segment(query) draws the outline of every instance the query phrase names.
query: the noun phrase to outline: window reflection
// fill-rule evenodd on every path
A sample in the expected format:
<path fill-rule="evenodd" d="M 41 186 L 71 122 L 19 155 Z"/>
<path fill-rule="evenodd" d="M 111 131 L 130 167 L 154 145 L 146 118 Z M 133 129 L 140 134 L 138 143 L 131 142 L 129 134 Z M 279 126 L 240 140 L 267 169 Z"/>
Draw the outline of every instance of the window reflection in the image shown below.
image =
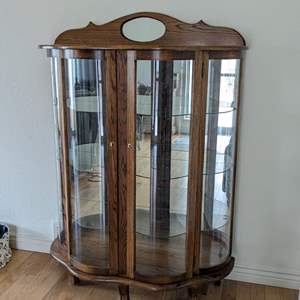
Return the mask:
<path fill-rule="evenodd" d="M 235 140 L 236 116 L 239 68 L 239 60 L 235 59 L 214 59 L 209 61 L 206 125 L 205 148 L 203 191 L 202 226 L 200 258 L 200 263 L 202 268 L 211 267 L 219 264 L 225 261 L 229 254 L 230 249 L 231 227 L 231 214 L 233 183 Z"/>

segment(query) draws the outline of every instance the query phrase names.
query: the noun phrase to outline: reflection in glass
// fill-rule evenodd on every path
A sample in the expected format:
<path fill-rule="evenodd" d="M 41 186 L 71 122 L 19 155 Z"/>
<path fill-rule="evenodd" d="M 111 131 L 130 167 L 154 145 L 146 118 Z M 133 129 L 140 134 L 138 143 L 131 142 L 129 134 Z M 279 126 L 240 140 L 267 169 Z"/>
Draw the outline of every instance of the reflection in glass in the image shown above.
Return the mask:
<path fill-rule="evenodd" d="M 239 77 L 239 60 L 235 59 L 225 59 L 221 60 L 210 60 L 209 63 L 207 105 L 205 147 L 203 189 L 202 228 L 201 238 L 200 261 L 201 268 L 213 267 L 224 262 L 227 258 L 230 252 L 231 224 L 231 215 L 233 184 L 234 156 L 235 148 L 236 118 L 237 98 Z"/>
<path fill-rule="evenodd" d="M 151 277 L 158 275 L 174 276 L 182 274 L 186 271 L 185 261 L 186 223 L 188 172 L 190 119 L 191 107 L 192 61 L 188 60 L 164 61 L 147 61 L 137 60 L 136 127 L 136 271 L 140 274 Z"/>
<path fill-rule="evenodd" d="M 105 148 L 106 142 L 103 113 L 104 103 L 102 88 L 102 63 L 100 60 L 86 59 L 67 59 L 65 65 L 66 80 L 67 82 L 66 99 L 68 107 L 68 121 L 69 127 L 68 131 L 69 143 L 69 160 L 71 183 L 72 231 L 72 247 L 71 252 L 73 261 L 78 261 L 87 265 L 93 265 L 100 269 L 104 269 L 108 267 L 108 220 L 105 173 Z"/>
<path fill-rule="evenodd" d="M 53 103 L 53 111 L 55 130 L 55 135 L 56 157 L 57 187 L 58 209 L 59 214 L 57 238 L 63 245 L 65 242 L 65 230 L 64 225 L 65 211 L 63 198 L 62 177 L 63 179 L 62 172 L 62 153 L 60 141 L 61 141 L 61 128 L 60 115 L 59 117 L 60 112 L 59 89 L 58 74 L 60 74 L 60 66 L 57 58 L 53 57 L 51 60 L 52 87 Z"/>

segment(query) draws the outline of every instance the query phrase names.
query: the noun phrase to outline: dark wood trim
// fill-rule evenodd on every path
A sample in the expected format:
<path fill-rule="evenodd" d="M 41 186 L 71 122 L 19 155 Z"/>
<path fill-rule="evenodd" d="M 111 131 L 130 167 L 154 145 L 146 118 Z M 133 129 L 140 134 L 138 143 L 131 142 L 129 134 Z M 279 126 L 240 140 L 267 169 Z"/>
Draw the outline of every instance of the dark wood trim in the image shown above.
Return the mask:
<path fill-rule="evenodd" d="M 135 246 L 135 114 L 135 51 L 117 51 L 117 75 L 118 87 L 117 91 L 118 97 L 118 144 L 119 196 L 119 273 L 128 277 L 133 278 L 134 274 Z"/>
<path fill-rule="evenodd" d="M 152 284 L 158 284 L 163 285 L 176 283 L 181 282 L 187 279 L 187 273 L 179 274 L 181 275 L 171 276 L 149 276 L 136 272 L 135 275 L 134 279 L 138 281 L 139 281 Z"/>
<path fill-rule="evenodd" d="M 199 149 L 200 121 L 199 111 L 201 113 L 201 97 L 202 89 L 201 89 L 203 61 L 203 52 L 201 51 L 195 53 L 195 59 L 193 63 L 193 83 L 192 102 L 191 113 L 192 111 L 190 126 L 190 137 L 189 160 L 188 188 L 187 217 L 187 229 L 186 252 L 187 277 L 192 279 L 194 268 L 194 264 L 195 256 L 194 258 L 195 240 L 196 214 L 197 201 L 199 200 L 196 192 L 199 179 L 199 173 L 197 169 L 199 165 L 198 160 L 200 157 Z M 195 82 L 199 82 L 199 84 L 195 84 Z"/>
<path fill-rule="evenodd" d="M 166 61 L 171 60 L 169 61 L 180 60 L 190 60 L 194 59 L 194 51 L 176 51 L 166 50 L 160 51 L 156 50 L 152 51 L 144 50 L 140 50 L 136 51 L 136 59 L 139 60 L 162 60 Z"/>
<path fill-rule="evenodd" d="M 201 20 L 197 23 L 191 24 L 184 22 L 172 17 L 158 13 L 150 12 L 141 12 L 128 15 L 117 19 L 102 25 L 96 25 L 91 22 L 84 28 L 74 29 L 65 31 L 56 38 L 54 46 L 56 48 L 91 49 L 145 49 L 156 49 L 160 50 L 167 49 L 186 49 L 190 48 L 191 50 L 200 49 L 241 49 L 246 47 L 244 38 L 235 30 L 230 28 L 213 26 L 209 25 Z M 148 42 L 138 42 L 127 39 L 122 33 L 122 27 L 128 21 L 135 19 L 141 17 L 146 17 L 155 19 L 160 21 L 165 25 L 166 29 L 165 33 L 158 39 Z M 47 48 L 52 48 L 46 45 L 40 47 Z"/>
<path fill-rule="evenodd" d="M 109 266 L 110 274 L 114 275 L 118 273 L 118 148 L 117 142 L 118 140 L 117 131 L 118 127 L 117 120 L 117 103 L 116 60 L 116 51 L 106 50 L 104 56 L 104 70 L 105 78 L 104 76 L 105 87 L 104 91 L 105 99 L 105 125 L 107 132 L 107 143 L 106 147 L 107 151 L 107 193 L 109 210 L 108 208 L 109 220 Z"/>
<path fill-rule="evenodd" d="M 127 161 L 129 162 L 127 172 L 127 213 L 127 248 L 127 273 L 128 277 L 133 278 L 135 270 L 135 251 L 136 247 L 135 234 L 135 230 L 136 226 L 135 221 L 136 199 L 136 190 L 135 186 L 136 170 L 135 166 L 136 158 L 136 112 L 136 104 L 135 106 L 136 98 L 136 74 L 135 51 L 127 51 L 127 76 L 128 80 L 127 87 L 127 126 L 128 134 L 127 157 Z"/>
<path fill-rule="evenodd" d="M 207 83 L 208 63 L 208 56 L 206 52 L 197 51 L 195 55 L 193 89 L 192 113 L 191 122 L 191 137 L 189 169 L 189 179 L 188 194 L 189 198 L 188 215 L 188 236 L 187 245 L 188 245 L 186 261 L 187 261 L 188 271 L 189 276 L 199 273 L 200 264 L 199 260 L 200 256 L 200 240 L 202 216 L 202 190 L 204 157 L 205 139 L 205 123 Z"/>
<path fill-rule="evenodd" d="M 155 284 L 132 279 L 120 276 L 104 276 L 100 275 L 88 274 L 79 270 L 75 268 L 68 262 L 67 258 L 67 254 L 64 249 L 57 238 L 52 244 L 50 254 L 51 252 L 52 257 L 67 268 L 69 272 L 83 281 L 87 281 L 93 283 L 108 283 L 121 284 L 126 285 L 132 287 L 143 288 L 154 291 L 159 291 L 176 289 L 194 286 L 200 286 L 204 284 L 211 283 L 222 280 L 232 271 L 234 263 L 234 258 L 229 257 L 227 261 L 218 268 L 213 268 L 206 271 L 202 271 L 200 276 L 195 276 L 191 279 L 181 281 L 173 283 L 167 284 Z"/>
<path fill-rule="evenodd" d="M 210 51 L 208 52 L 209 56 L 209 59 L 239 59 L 241 56 L 241 51 Z"/>
<path fill-rule="evenodd" d="M 75 268 L 81 271 L 89 274 L 100 275 L 105 276 L 110 275 L 109 269 L 101 268 L 93 265 L 89 265 L 81 262 L 73 256 L 70 260 L 70 264 Z"/>

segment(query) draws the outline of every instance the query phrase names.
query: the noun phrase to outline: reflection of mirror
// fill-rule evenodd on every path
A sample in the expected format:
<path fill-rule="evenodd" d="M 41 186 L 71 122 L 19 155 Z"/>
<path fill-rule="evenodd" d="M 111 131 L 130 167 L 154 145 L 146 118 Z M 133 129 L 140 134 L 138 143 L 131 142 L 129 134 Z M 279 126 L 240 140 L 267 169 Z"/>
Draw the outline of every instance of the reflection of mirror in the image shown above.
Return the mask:
<path fill-rule="evenodd" d="M 122 32 L 125 37 L 131 40 L 141 42 L 146 42 L 155 40 L 161 37 L 165 32 L 165 26 L 162 22 L 152 18 L 146 17 L 140 17 L 129 21 L 125 23 L 124 24 L 122 28 Z"/>

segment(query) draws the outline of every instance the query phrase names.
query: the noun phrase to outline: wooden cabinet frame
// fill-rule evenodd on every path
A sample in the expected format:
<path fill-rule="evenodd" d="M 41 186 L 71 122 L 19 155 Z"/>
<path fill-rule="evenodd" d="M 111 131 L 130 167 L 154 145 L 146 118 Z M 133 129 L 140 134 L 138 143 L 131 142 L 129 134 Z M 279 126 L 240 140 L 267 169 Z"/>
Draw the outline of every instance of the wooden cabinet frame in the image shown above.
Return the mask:
<path fill-rule="evenodd" d="M 82 280 L 97 282 L 111 282 L 119 284 L 122 297 L 129 297 L 127 286 L 135 286 L 158 290 L 183 287 L 206 286 L 210 282 L 219 281 L 227 275 L 233 267 L 234 260 L 231 256 L 232 241 L 230 241 L 230 254 L 224 263 L 216 267 L 205 269 L 199 267 L 203 186 L 202 182 L 204 159 L 206 105 L 208 80 L 208 67 L 209 59 L 241 59 L 241 50 L 246 48 L 244 38 L 236 31 L 230 28 L 209 26 L 202 21 L 195 24 L 188 24 L 168 16 L 156 13 L 136 13 L 99 26 L 91 23 L 85 28 L 69 30 L 59 35 L 53 45 L 40 46 L 48 51 L 48 56 L 56 58 L 60 66 L 61 85 L 59 87 L 62 156 L 62 192 L 64 215 L 65 242 L 61 244 L 58 240 L 54 241 L 51 250 L 52 256 L 66 266 L 72 274 Z M 135 269 L 136 246 L 135 225 L 135 157 L 136 139 L 135 135 L 136 121 L 136 60 L 152 60 L 171 61 L 176 60 L 193 60 L 192 108 L 190 131 L 190 147 L 188 184 L 186 253 L 184 258 L 186 265 L 186 273 L 176 277 L 159 276 L 151 279 L 137 273 Z M 108 208 L 109 224 L 109 262 L 108 269 L 101 272 L 95 268 L 74 262 L 72 258 L 72 225 L 70 169 L 68 163 L 68 116 L 65 89 L 65 69 L 64 60 L 73 58 L 84 59 L 102 59 L 104 63 L 104 75 L 105 112 L 107 168 L 107 192 L 109 196 Z M 127 40 L 122 33 L 122 26 L 128 21 L 140 17 L 147 17 L 159 20 L 166 26 L 166 32 L 162 37 L 156 40 L 144 43 Z M 235 184 L 235 166 L 233 174 Z M 233 158 L 236 160 L 237 150 Z M 233 216 L 234 205 L 231 206 Z M 237 148 L 237 138 L 234 146 Z"/>

